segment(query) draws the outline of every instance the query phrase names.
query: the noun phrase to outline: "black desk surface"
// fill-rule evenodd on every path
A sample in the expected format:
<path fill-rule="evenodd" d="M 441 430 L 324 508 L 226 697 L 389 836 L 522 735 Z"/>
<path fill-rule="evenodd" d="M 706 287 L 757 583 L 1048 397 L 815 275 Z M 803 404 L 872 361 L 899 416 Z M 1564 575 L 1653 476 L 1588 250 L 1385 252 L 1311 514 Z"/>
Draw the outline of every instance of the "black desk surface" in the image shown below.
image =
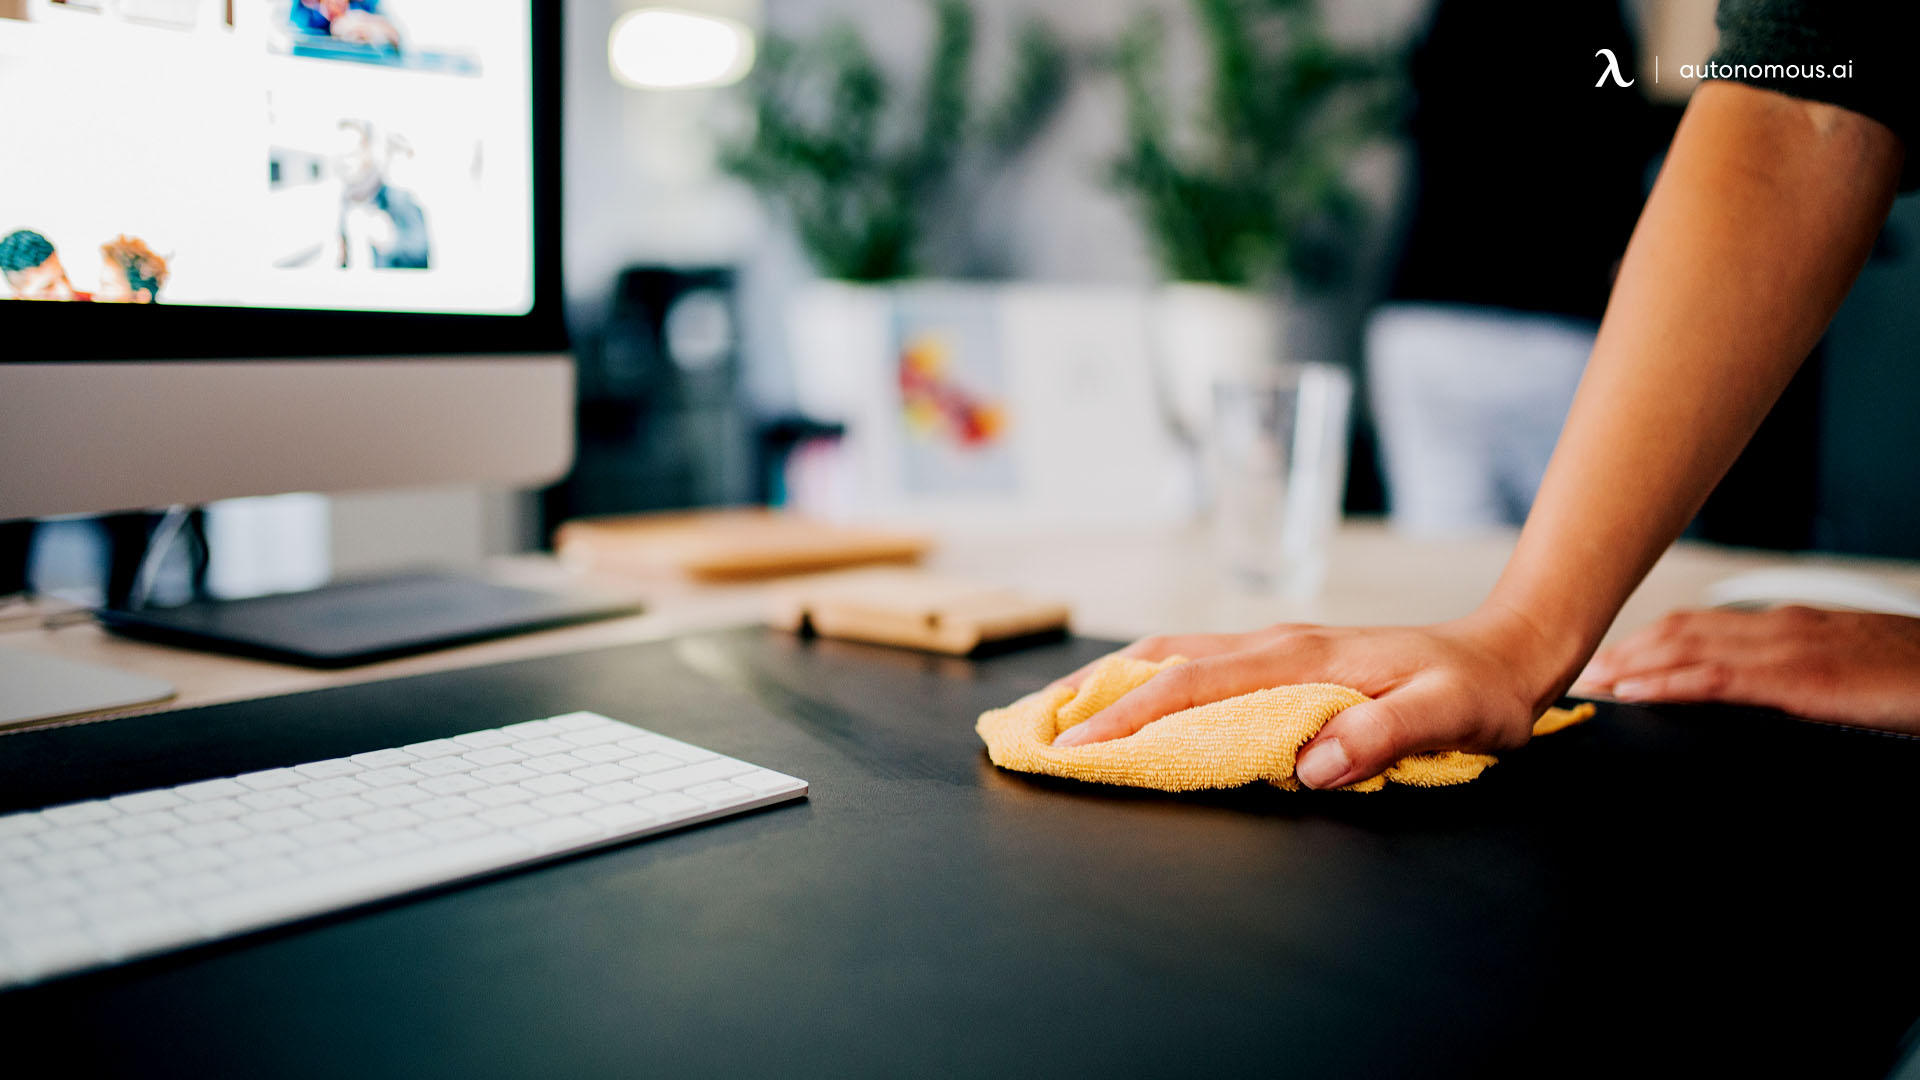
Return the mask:
<path fill-rule="evenodd" d="M 8 810 L 367 750 L 576 709 L 594 709 L 809 779 L 811 800 L 454 890 L 0 996 L 0 1030 L 15 1064 L 45 1045 L 60 1075 L 304 1076 L 1165 1075 L 1227 1070 L 1309 1076 L 1656 1074 L 1873 1076 L 1884 1071 L 1920 1005 L 1912 875 L 1918 743 L 1737 711 L 1605 709 L 1587 726 L 1517 751 L 1471 786 L 1362 795 L 1263 789 L 1180 797 L 1099 788 L 996 771 L 972 731 L 973 719 L 1103 650 L 1082 640 L 971 662 L 743 631 L 0 738 L 0 809 Z"/>

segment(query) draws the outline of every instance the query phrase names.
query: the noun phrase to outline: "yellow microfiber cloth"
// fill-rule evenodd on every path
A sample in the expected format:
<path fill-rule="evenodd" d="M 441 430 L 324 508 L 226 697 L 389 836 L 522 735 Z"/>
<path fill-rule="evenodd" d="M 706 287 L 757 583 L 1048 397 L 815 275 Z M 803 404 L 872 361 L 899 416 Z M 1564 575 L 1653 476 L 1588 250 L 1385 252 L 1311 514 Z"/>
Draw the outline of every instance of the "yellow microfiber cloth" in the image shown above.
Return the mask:
<path fill-rule="evenodd" d="M 1294 774 L 1296 753 L 1337 713 L 1371 699 L 1350 688 L 1327 684 L 1308 684 L 1265 689 L 1171 714 L 1125 738 L 1061 749 L 1051 744 L 1060 733 L 1096 714 L 1167 667 L 1186 662 L 1180 656 L 1158 663 L 1113 656 L 1100 661 L 1078 689 L 1053 686 L 981 715 L 976 726 L 994 764 L 1011 770 L 1175 792 L 1239 787 L 1262 779 L 1290 791 L 1301 787 Z M 1377 791 L 1390 781 L 1419 788 L 1467 783 L 1498 759 L 1487 755 L 1446 751 L 1408 756 L 1380 775 L 1342 790 Z M 1534 734 L 1547 734 L 1583 721 L 1593 714 L 1593 705 L 1584 704 L 1572 710 L 1552 709 L 1535 724 Z"/>

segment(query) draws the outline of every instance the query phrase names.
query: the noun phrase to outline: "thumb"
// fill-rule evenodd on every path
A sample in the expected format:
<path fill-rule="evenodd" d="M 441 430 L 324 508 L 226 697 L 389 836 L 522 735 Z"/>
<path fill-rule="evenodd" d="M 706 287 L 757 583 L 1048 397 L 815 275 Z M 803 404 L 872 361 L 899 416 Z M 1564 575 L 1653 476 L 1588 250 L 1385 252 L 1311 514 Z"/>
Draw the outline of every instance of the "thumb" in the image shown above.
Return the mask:
<path fill-rule="evenodd" d="M 1353 706 L 1336 715 L 1299 753 L 1296 760 L 1296 775 L 1306 787 L 1323 790 L 1337 788 L 1375 777 L 1409 753 L 1418 751 L 1407 746 L 1406 726 L 1399 721 L 1397 704 L 1384 700 L 1374 700 Z"/>

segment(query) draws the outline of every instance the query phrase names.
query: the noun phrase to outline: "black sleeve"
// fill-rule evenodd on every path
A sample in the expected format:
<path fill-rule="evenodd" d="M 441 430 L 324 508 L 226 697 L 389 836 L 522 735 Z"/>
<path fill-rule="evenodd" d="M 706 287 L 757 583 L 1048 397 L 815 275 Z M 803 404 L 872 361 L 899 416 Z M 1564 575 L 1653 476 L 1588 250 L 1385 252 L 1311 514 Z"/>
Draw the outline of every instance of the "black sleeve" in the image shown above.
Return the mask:
<path fill-rule="evenodd" d="M 1893 130 L 1908 148 L 1902 189 L 1920 187 L 1920 153 L 1916 153 L 1916 128 L 1920 123 L 1920 89 L 1913 84 L 1913 52 L 1920 42 L 1920 4 L 1912 0 L 1721 0 L 1718 8 L 1719 44 L 1708 65 L 1706 76 L 1740 82 L 1802 98 L 1833 104 L 1873 118 Z"/>

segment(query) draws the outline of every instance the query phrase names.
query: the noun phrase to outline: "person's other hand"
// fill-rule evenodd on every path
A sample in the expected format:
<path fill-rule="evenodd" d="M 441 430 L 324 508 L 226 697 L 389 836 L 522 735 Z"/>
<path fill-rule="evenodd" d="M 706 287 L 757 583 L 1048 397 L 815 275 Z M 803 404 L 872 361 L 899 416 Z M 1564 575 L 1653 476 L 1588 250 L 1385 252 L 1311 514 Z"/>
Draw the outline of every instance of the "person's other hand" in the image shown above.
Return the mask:
<path fill-rule="evenodd" d="M 1602 693 L 1629 702 L 1718 702 L 1774 708 L 1810 719 L 1920 733 L 1920 619 L 1891 615 L 1819 610 L 1794 605 L 1757 613 L 1718 610 L 1677 612 L 1598 654 L 1576 684 L 1575 693 Z"/>
<path fill-rule="evenodd" d="M 1537 635 L 1522 622 L 1483 615 L 1425 628 L 1350 629 L 1287 625 L 1253 633 L 1146 638 L 1120 654 L 1148 661 L 1183 655 L 1191 661 L 1165 670 L 1090 719 L 1060 734 L 1054 746 L 1075 746 L 1128 736 L 1157 719 L 1189 708 L 1270 687 L 1304 683 L 1338 683 L 1376 698 L 1338 714 L 1300 752 L 1296 774 L 1310 788 L 1335 788 L 1373 777 L 1407 755 L 1443 749 L 1488 751 L 1514 748 L 1528 741 L 1535 718 L 1563 684 L 1551 665 L 1524 659 L 1545 654 Z M 1084 668 L 1062 682 L 1076 686 L 1087 674 Z"/>

